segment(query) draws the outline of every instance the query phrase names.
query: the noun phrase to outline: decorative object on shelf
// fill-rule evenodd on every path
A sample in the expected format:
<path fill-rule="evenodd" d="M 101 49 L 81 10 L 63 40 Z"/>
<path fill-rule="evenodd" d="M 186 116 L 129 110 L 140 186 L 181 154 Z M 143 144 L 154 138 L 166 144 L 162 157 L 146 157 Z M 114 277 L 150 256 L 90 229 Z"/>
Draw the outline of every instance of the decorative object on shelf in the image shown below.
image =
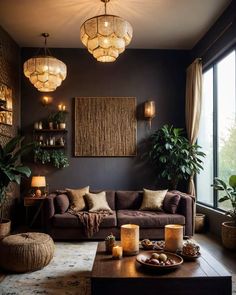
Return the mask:
<path fill-rule="evenodd" d="M 42 35 L 45 39 L 44 46 L 44 53 L 31 58 L 24 62 L 24 74 L 37 89 L 42 92 L 49 92 L 54 91 L 57 87 L 61 85 L 62 81 L 65 80 L 67 73 L 67 67 L 63 62 L 56 58 L 52 56 L 47 46 L 47 39 L 50 35 L 47 33 L 42 33 Z"/>
<path fill-rule="evenodd" d="M 183 179 L 187 180 L 194 174 L 199 173 L 202 168 L 202 158 L 206 155 L 201 150 L 200 146 L 196 144 L 193 145 L 189 143 L 188 139 L 184 136 L 182 129 L 167 125 L 165 125 L 159 129 L 150 136 L 150 140 L 149 149 L 145 156 L 147 160 L 150 164 L 155 170 L 156 174 L 159 179 L 164 179 L 169 182 L 167 186 L 171 189 L 176 189 L 178 185 L 179 180 Z"/>
<path fill-rule="evenodd" d="M 136 140 L 137 136 L 136 102 L 136 97 L 77 97 L 75 100 L 75 156 L 86 157 L 99 157 L 103 156 L 108 157 L 136 156 L 137 150 Z"/>
<path fill-rule="evenodd" d="M 154 118 L 156 114 L 155 101 L 151 100 L 149 100 L 144 103 L 144 117 L 147 121 L 148 119 L 149 125 L 150 130 L 151 128 L 151 122 L 153 118 Z"/>
<path fill-rule="evenodd" d="M 6 85 L 0 82 L 0 124 L 4 124 L 12 126 L 13 124 L 13 106 L 12 89 Z"/>
<path fill-rule="evenodd" d="M 8 187 L 11 182 L 16 182 L 14 183 L 20 184 L 21 177 L 24 176 L 29 177 L 32 171 L 27 167 L 22 165 L 20 161 L 20 156 L 32 149 L 33 144 L 31 143 L 26 145 L 22 145 L 22 140 L 23 142 L 24 137 L 18 136 L 13 138 L 4 146 L 0 145 L 0 204 L 0 238 L 9 233 L 10 229 L 10 225 L 9 224 L 10 220 L 4 219 L 3 216 L 5 205 L 7 201 L 8 193 Z M 1 230 L 5 231 L 1 234 Z M 8 230 L 4 229 L 6 226 Z"/>
<path fill-rule="evenodd" d="M 35 193 L 35 197 L 40 197 L 42 196 L 42 192 L 40 188 L 45 188 L 46 186 L 46 180 L 45 176 L 33 176 L 31 182 L 31 187 L 36 188 Z"/>
<path fill-rule="evenodd" d="M 183 227 L 182 225 L 174 224 L 167 224 L 169 225 L 165 225 L 165 249 L 166 251 L 175 252 L 180 249 L 182 249 L 183 243 Z"/>
<path fill-rule="evenodd" d="M 135 255 L 137 255 L 139 252 L 139 226 L 134 224 L 127 224 L 121 226 L 121 247 L 122 245 L 124 255 L 130 256 Z"/>
<path fill-rule="evenodd" d="M 116 240 L 114 235 L 112 233 L 106 237 L 105 240 L 105 244 L 106 252 L 110 254 L 112 253 L 112 249 L 115 245 Z"/>
<path fill-rule="evenodd" d="M 68 112 L 65 110 L 59 110 L 55 115 L 54 119 L 57 123 L 58 125 L 59 123 L 59 129 L 65 129 L 66 127 L 66 119 Z"/>
<path fill-rule="evenodd" d="M 232 209 L 226 211 L 226 215 L 230 217 L 233 221 L 227 221 L 222 223 L 221 231 L 222 239 L 223 244 L 226 248 L 234 250 L 236 249 L 236 175 L 231 175 L 228 180 L 228 184 L 221 179 L 220 178 L 216 178 L 214 179 L 214 183 L 212 185 L 214 189 L 220 192 L 220 196 L 219 201 L 220 203 L 226 201 L 231 203 Z"/>
<path fill-rule="evenodd" d="M 114 246 L 112 249 L 112 258 L 115 259 L 121 259 L 123 255 L 123 248 L 120 246 Z"/>
<path fill-rule="evenodd" d="M 111 0 L 101 0 L 105 6 L 105 14 L 93 17 L 85 21 L 82 25 L 80 29 L 80 35 L 82 43 L 87 47 L 89 52 L 100 62 L 112 62 L 116 60 L 120 53 L 124 52 L 126 46 L 130 43 L 132 38 L 133 32 L 132 26 L 125 20 L 118 16 L 112 15 L 107 14 L 106 4 Z"/>

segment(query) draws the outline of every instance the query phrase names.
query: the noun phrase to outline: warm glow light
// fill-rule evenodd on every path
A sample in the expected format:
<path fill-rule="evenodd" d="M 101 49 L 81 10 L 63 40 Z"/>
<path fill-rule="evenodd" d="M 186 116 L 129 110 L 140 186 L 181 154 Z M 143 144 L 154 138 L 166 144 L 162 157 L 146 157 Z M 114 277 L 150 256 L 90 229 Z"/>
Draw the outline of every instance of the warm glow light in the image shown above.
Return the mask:
<path fill-rule="evenodd" d="M 115 259 L 121 259 L 123 254 L 123 248 L 120 246 L 114 246 L 112 249 L 112 257 Z"/>
<path fill-rule="evenodd" d="M 24 62 L 24 74 L 37 89 L 42 92 L 49 92 L 54 91 L 57 87 L 61 85 L 62 81 L 66 78 L 67 72 L 67 68 L 65 64 L 61 61 L 50 55 L 46 54 L 47 50 L 46 45 L 46 38 L 50 35 L 46 33 L 42 33 L 43 37 L 45 37 L 45 46 L 44 50 L 45 54 L 31 58 Z"/>
<path fill-rule="evenodd" d="M 165 226 L 165 250 L 168 251 L 175 252 L 179 249 L 182 249 L 183 241 L 183 226 L 181 225 L 174 224 L 170 224 Z"/>
<path fill-rule="evenodd" d="M 46 185 L 46 181 L 45 176 L 33 176 L 32 179 L 31 183 L 31 187 L 45 187 Z"/>
<path fill-rule="evenodd" d="M 132 27 L 129 23 L 118 16 L 106 14 L 106 4 L 110 0 L 100 0 L 105 3 L 105 14 L 94 17 L 87 20 L 83 23 L 80 29 L 80 35 L 82 43 L 87 47 L 89 52 L 100 62 L 112 62 L 116 60 L 120 53 L 124 52 L 125 48 L 131 41 L 133 33 Z"/>
<path fill-rule="evenodd" d="M 124 255 L 134 255 L 138 254 L 139 250 L 139 226 L 134 224 L 129 224 L 125 225 L 122 225 L 121 228 L 121 246 L 123 247 L 123 251 Z"/>

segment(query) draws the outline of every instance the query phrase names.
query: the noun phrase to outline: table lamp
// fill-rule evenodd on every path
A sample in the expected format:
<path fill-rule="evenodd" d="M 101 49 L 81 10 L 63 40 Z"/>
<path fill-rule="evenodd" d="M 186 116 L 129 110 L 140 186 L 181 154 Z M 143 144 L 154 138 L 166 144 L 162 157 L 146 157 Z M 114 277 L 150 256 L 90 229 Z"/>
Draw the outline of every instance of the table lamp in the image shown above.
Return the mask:
<path fill-rule="evenodd" d="M 42 193 L 43 192 L 39 189 L 42 187 L 46 187 L 46 181 L 45 176 L 33 176 L 31 182 L 31 187 L 37 188 L 35 192 L 35 196 L 37 197 L 41 197 Z"/>

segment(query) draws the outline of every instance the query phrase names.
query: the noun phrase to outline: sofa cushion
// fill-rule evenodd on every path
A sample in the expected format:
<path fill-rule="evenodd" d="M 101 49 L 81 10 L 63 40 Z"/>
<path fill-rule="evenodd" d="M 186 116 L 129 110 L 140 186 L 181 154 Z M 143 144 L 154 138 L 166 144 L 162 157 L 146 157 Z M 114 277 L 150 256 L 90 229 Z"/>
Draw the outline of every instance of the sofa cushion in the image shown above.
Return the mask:
<path fill-rule="evenodd" d="M 106 199 L 109 206 L 112 210 L 115 210 L 115 191 L 106 191 Z M 96 190 L 94 191 L 90 191 L 90 193 L 100 193 L 101 191 L 102 190 L 98 191 Z"/>
<path fill-rule="evenodd" d="M 185 223 L 185 218 L 183 215 L 175 214 L 170 214 L 162 212 L 156 211 L 149 211 L 129 210 L 118 210 L 117 213 L 117 220 L 118 226 L 120 226 L 124 224 L 130 224 L 130 223 L 139 225 L 142 228 L 161 228 L 168 224 L 179 224 L 184 225 Z"/>
<path fill-rule="evenodd" d="M 163 204 L 164 199 L 167 192 L 167 190 L 159 190 L 155 191 L 146 189 L 142 189 L 144 190 L 143 199 L 140 209 L 140 210 L 153 211 L 159 210 L 160 211 L 162 210 Z"/>
<path fill-rule="evenodd" d="M 78 189 L 68 189 L 67 187 L 66 192 L 67 190 L 68 194 L 70 201 L 70 207 L 75 210 L 78 211 L 80 211 L 85 210 L 86 206 L 84 198 L 84 195 L 87 193 L 89 193 L 89 186 L 86 187 Z"/>
<path fill-rule="evenodd" d="M 86 193 L 85 198 L 88 204 L 89 210 L 89 212 L 109 211 L 110 212 L 112 211 L 107 202 L 106 197 L 106 191 L 95 194 L 91 193 Z"/>
<path fill-rule="evenodd" d="M 54 226 L 60 228 L 75 228 L 77 227 L 82 228 L 83 226 L 78 217 L 67 212 L 63 214 L 55 214 L 52 220 L 53 227 Z M 106 228 L 113 227 L 117 226 L 116 212 L 112 210 L 112 214 L 105 217 L 100 225 L 100 228 Z"/>
<path fill-rule="evenodd" d="M 177 210 L 180 199 L 180 196 L 178 194 L 174 194 L 169 192 L 168 191 L 164 199 L 163 204 L 163 210 L 168 213 L 175 214 Z"/>
<path fill-rule="evenodd" d="M 143 196 L 143 192 L 137 191 L 117 191 L 116 194 L 116 208 L 117 210 L 132 209 L 136 209 L 140 208 L 142 201 Z"/>
<path fill-rule="evenodd" d="M 66 194 L 59 194 L 61 195 L 57 195 L 54 200 L 55 210 L 55 212 L 61 214 L 65 213 L 68 209 L 70 204 L 68 197 Z"/>

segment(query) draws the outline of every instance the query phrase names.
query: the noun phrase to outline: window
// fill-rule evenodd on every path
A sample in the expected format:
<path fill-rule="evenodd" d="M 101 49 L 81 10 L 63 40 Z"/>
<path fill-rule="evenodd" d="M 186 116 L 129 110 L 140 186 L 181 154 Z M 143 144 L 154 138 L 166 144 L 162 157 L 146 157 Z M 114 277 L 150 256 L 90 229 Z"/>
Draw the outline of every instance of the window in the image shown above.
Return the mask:
<path fill-rule="evenodd" d="M 215 208 L 226 210 L 231 208 L 231 204 L 226 202 L 222 203 L 218 203 L 218 196 L 211 186 L 213 182 L 214 177 L 219 177 L 228 182 L 229 175 L 236 174 L 236 95 L 235 91 L 236 85 L 236 78 L 235 74 L 236 70 L 236 53 L 235 49 L 219 61 L 212 65 L 203 75 L 203 97 L 202 110 L 199 134 L 198 143 L 206 154 L 204 161 L 204 169 L 197 177 L 197 195 L 198 201 Z"/>

